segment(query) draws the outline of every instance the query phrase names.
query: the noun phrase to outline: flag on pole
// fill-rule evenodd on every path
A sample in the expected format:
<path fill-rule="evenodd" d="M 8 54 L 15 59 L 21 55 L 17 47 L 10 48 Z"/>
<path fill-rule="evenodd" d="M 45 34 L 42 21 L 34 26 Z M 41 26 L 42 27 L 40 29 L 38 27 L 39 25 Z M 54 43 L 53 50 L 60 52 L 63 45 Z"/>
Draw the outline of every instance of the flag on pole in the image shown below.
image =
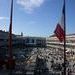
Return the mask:
<path fill-rule="evenodd" d="M 59 21 L 54 32 L 57 37 L 58 38 L 60 42 L 64 41 L 64 35 L 65 37 L 64 30 L 64 20 L 65 8 L 65 3 L 63 6 L 62 14 L 60 22 Z"/>
<path fill-rule="evenodd" d="M 64 0 L 63 10 L 62 11 L 62 15 L 60 23 L 58 23 L 54 32 L 57 37 L 61 43 L 63 40 L 64 45 L 63 43 L 64 51 L 64 63 L 63 68 L 64 66 L 63 75 L 66 75 L 66 22 L 65 9 L 65 1 L 67 0 Z"/>

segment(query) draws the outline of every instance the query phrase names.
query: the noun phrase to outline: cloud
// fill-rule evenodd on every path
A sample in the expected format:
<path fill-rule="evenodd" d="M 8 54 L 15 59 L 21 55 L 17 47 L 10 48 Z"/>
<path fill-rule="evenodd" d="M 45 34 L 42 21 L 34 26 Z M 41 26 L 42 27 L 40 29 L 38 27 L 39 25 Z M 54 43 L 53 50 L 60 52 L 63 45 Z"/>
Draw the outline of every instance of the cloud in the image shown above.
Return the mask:
<path fill-rule="evenodd" d="M 34 9 L 39 7 L 43 4 L 45 0 L 17 0 L 17 4 L 21 5 L 25 10 L 26 12 L 31 13 L 35 10 Z"/>
<path fill-rule="evenodd" d="M 8 20 L 8 17 L 0 17 L 0 20 Z"/>

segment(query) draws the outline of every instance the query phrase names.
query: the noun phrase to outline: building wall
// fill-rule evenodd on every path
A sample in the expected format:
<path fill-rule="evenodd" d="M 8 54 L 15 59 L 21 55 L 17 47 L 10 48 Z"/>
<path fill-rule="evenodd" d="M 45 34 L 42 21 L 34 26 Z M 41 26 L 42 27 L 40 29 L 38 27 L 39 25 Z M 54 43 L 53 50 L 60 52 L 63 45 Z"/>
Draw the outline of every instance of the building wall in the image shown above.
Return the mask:
<path fill-rule="evenodd" d="M 34 46 L 45 46 L 46 44 L 46 38 L 42 37 L 25 37 L 20 35 L 16 35 L 12 34 L 12 44 L 15 48 L 15 46 L 20 47 L 22 44 L 22 46 L 24 45 L 31 46 L 29 45 Z M 0 31 L 0 47 L 8 47 L 9 33 L 8 32 Z"/>
<path fill-rule="evenodd" d="M 46 40 L 47 46 L 54 46 L 58 48 L 62 48 L 63 50 L 64 43 L 59 41 L 57 37 L 55 36 L 50 36 L 52 37 L 47 37 Z M 67 35 L 66 38 L 66 49 L 75 49 L 75 34 L 70 34 L 72 35 Z"/>

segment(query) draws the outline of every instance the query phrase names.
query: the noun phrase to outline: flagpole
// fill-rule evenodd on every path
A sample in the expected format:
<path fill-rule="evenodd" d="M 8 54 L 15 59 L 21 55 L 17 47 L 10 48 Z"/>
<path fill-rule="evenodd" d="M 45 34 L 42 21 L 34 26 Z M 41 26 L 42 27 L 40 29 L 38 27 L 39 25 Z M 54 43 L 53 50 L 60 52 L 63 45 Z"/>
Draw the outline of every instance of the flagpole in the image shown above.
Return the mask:
<path fill-rule="evenodd" d="M 12 50 L 12 22 L 13 10 L 13 0 L 11 0 L 11 5 L 10 16 L 10 20 L 9 33 L 9 56 L 8 60 L 10 72 L 9 71 L 9 75 L 12 75 L 12 63 L 13 59 Z"/>
<path fill-rule="evenodd" d="M 10 21 L 9 34 L 9 53 L 11 59 L 12 56 L 12 21 L 13 9 L 13 0 L 11 2 L 11 12 L 10 17 Z"/>
<path fill-rule="evenodd" d="M 66 21 L 65 8 L 65 0 L 64 1 L 64 75 L 66 75 Z"/>

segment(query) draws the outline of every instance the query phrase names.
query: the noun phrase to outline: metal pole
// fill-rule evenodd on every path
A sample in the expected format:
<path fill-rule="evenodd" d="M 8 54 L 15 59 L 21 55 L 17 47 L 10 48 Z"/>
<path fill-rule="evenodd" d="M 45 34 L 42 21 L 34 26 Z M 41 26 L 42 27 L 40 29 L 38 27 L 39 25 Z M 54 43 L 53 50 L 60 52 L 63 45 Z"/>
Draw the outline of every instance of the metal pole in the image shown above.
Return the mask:
<path fill-rule="evenodd" d="M 64 75 L 66 75 L 66 22 L 65 9 L 65 0 L 64 1 L 64 5 L 63 9 L 64 15 Z"/>
<path fill-rule="evenodd" d="M 10 70 L 9 75 L 12 75 L 12 68 L 13 64 L 12 66 L 13 61 L 12 48 L 12 22 L 13 10 L 13 0 L 11 0 L 11 4 L 10 17 L 10 21 L 9 34 L 9 59 L 8 57 L 9 68 Z"/>

